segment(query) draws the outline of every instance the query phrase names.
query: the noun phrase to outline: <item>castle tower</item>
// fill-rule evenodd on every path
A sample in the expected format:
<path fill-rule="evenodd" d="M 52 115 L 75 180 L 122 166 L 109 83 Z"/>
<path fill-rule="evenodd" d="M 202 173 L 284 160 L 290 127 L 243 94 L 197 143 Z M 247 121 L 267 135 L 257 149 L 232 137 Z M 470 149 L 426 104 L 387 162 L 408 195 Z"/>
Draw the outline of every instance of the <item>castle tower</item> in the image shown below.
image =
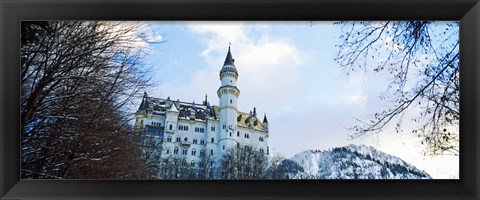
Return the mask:
<path fill-rule="evenodd" d="M 219 74 L 221 82 L 221 87 L 217 90 L 217 94 L 220 100 L 219 105 L 220 122 L 219 126 L 220 130 L 219 144 L 218 148 L 220 152 L 225 153 L 236 146 L 236 141 L 232 138 L 236 134 L 237 124 L 237 118 L 238 114 L 237 107 L 237 102 L 240 92 L 236 85 L 237 80 L 238 76 L 238 72 L 234 64 L 234 60 L 229 47 L 227 55 L 223 66 Z"/>
<path fill-rule="evenodd" d="M 262 126 L 263 130 L 268 132 L 269 131 L 268 126 L 269 125 L 268 122 L 266 115 L 266 112 L 264 115 L 263 123 L 262 121 Z"/>

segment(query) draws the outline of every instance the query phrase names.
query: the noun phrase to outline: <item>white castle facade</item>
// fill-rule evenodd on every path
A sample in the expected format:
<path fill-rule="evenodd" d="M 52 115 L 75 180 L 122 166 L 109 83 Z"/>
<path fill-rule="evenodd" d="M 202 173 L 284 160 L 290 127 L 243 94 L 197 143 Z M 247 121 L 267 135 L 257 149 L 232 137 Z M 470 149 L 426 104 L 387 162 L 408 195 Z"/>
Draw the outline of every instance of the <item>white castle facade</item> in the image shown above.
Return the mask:
<path fill-rule="evenodd" d="M 193 102 L 185 102 L 178 100 L 156 98 L 150 97 L 145 93 L 140 106 L 136 114 L 136 120 L 135 127 L 144 131 L 147 135 L 158 138 L 160 142 L 160 147 L 161 157 L 167 157 L 176 156 L 185 158 L 188 163 L 192 166 L 196 166 L 204 157 L 209 156 L 217 161 L 221 159 L 225 154 L 230 153 L 236 148 L 250 148 L 266 155 L 269 154 L 268 140 L 269 136 L 269 131 L 268 122 L 265 114 L 261 122 L 257 117 L 257 113 L 255 108 L 248 113 L 237 110 L 237 104 L 240 91 L 236 85 L 238 77 L 238 72 L 234 64 L 234 60 L 229 47 L 227 55 L 223 66 L 220 71 L 220 75 L 221 84 L 217 92 L 219 99 L 219 105 L 210 105 L 206 95 L 204 100 L 200 105 Z"/>

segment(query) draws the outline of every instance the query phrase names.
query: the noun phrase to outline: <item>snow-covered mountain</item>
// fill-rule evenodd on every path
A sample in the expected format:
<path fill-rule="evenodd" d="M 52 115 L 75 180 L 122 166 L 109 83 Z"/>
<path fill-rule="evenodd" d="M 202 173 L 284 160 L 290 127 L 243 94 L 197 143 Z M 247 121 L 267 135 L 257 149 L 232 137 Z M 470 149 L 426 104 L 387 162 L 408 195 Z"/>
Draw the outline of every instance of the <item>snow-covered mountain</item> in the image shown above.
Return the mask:
<path fill-rule="evenodd" d="M 344 147 L 340 147 L 327 151 L 311 150 L 305 151 L 294 156 L 290 159 L 285 159 L 272 165 L 276 166 L 273 172 L 273 178 L 308 179 L 430 179 L 431 177 L 425 172 L 420 170 L 397 157 L 385 153 L 377 150 L 375 148 L 363 145 L 349 145 Z"/>

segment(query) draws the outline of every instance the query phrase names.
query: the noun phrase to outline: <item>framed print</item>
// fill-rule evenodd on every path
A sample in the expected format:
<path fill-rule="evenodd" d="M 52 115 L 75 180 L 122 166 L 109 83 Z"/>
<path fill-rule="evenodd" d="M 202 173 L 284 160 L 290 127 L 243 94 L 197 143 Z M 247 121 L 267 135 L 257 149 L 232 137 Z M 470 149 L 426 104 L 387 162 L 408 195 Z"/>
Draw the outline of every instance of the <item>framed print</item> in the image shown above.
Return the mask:
<path fill-rule="evenodd" d="M 250 1 L 236 2 L 202 1 L 170 2 L 158 1 L 20 2 L 2 2 L 2 98 L 1 149 L 2 199 L 39 198 L 129 198 L 265 198 L 269 199 L 324 198 L 394 198 L 398 199 L 427 198 L 478 199 L 478 115 L 479 15 L 480 8 L 477 1 L 399 2 Z"/>

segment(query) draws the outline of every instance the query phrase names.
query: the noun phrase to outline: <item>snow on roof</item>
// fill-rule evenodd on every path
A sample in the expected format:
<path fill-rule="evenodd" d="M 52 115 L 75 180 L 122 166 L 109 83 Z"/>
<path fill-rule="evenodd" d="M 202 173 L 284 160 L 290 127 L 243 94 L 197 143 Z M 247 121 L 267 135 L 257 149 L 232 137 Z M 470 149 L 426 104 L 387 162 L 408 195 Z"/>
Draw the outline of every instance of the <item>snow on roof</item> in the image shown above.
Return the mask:
<path fill-rule="evenodd" d="M 214 120 L 218 120 L 219 116 L 219 106 L 216 105 L 210 106 L 208 102 L 204 102 L 203 104 L 197 104 L 193 102 L 185 102 L 177 100 L 176 101 L 168 99 L 157 98 L 153 97 L 146 97 L 147 105 L 149 106 L 145 110 L 151 110 L 154 114 L 165 115 L 165 111 L 175 111 L 179 112 L 179 118 L 184 119 L 190 119 L 198 121 Z M 251 116 L 245 112 L 238 111 L 237 125 L 244 127 L 249 127 L 249 120 L 251 119 L 253 124 L 253 128 L 257 130 L 263 130 L 262 123 L 256 116 Z"/>

